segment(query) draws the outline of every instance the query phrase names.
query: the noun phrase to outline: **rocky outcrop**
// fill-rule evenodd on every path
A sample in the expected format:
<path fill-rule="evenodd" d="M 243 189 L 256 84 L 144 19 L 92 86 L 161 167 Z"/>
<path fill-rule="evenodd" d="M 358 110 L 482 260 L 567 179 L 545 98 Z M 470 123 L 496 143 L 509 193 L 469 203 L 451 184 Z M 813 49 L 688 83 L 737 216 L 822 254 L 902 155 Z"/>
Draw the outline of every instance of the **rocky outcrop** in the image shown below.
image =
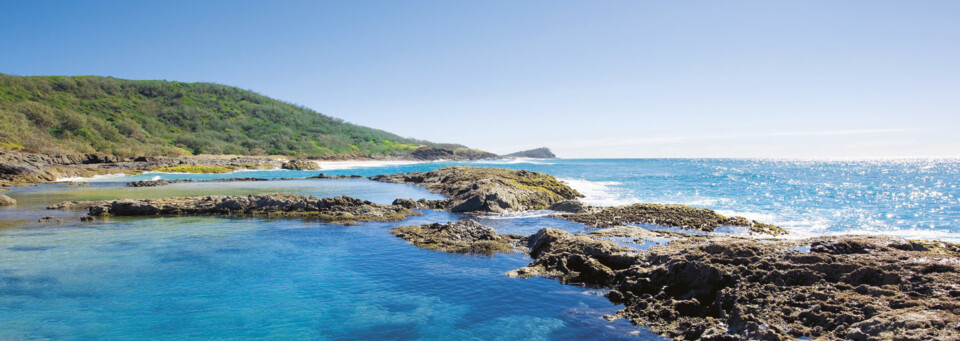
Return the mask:
<path fill-rule="evenodd" d="M 787 231 L 777 226 L 747 219 L 739 216 L 728 218 L 712 210 L 676 204 L 655 204 L 644 203 L 625 206 L 609 207 L 592 210 L 582 209 L 581 213 L 565 214 L 556 217 L 584 224 L 594 228 L 610 227 L 626 224 L 649 224 L 710 232 L 721 226 L 735 226 L 748 228 L 754 233 L 777 235 L 787 234 Z"/>
<path fill-rule="evenodd" d="M 414 245 L 421 248 L 446 252 L 457 253 L 490 255 L 498 253 L 514 253 L 514 244 L 519 240 L 520 236 L 499 234 L 492 229 L 473 220 L 461 221 L 442 224 L 438 223 L 415 226 L 404 226 L 391 229 L 391 233 L 400 238 L 409 241 Z"/>
<path fill-rule="evenodd" d="M 257 168 L 272 168 L 281 166 L 281 161 L 272 157 L 207 155 L 186 157 L 142 157 L 122 159 L 110 155 L 100 154 L 78 155 L 50 155 L 8 150 L 0 150 L 0 185 L 18 185 L 47 182 L 69 177 L 87 177 L 104 174 L 136 173 L 169 167 L 186 166 L 216 166 L 234 169 Z"/>
<path fill-rule="evenodd" d="M 544 209 L 557 202 L 582 197 L 581 194 L 549 175 L 529 171 L 479 167 L 461 167 L 447 167 L 424 173 L 420 172 L 374 176 L 371 180 L 396 183 L 412 184 L 424 187 L 433 192 L 445 194 L 450 197 L 450 203 L 446 208 L 454 212 L 501 212 L 535 210 Z"/>
<path fill-rule="evenodd" d="M 582 202 L 578 200 L 564 200 L 551 205 L 546 209 L 554 211 L 569 213 L 592 213 L 599 212 L 601 208 L 597 207 L 593 207 Z"/>
<path fill-rule="evenodd" d="M 415 213 L 400 206 L 375 204 L 371 202 L 345 196 L 329 198 L 319 198 L 287 194 L 268 194 L 244 196 L 209 196 L 138 200 L 124 199 L 112 201 L 84 202 L 65 202 L 48 208 L 88 208 L 90 216 L 146 216 L 169 215 L 234 215 L 309 218 L 331 223 L 344 224 L 373 221 L 399 221 Z"/>
<path fill-rule="evenodd" d="M 441 210 L 446 208 L 449 204 L 450 200 L 427 200 L 422 198 L 416 201 L 412 199 L 404 198 L 399 198 L 394 200 L 392 204 L 411 209 L 436 209 Z"/>
<path fill-rule="evenodd" d="M 711 236 L 691 236 L 642 251 L 603 240 L 600 235 L 574 235 L 558 230 L 544 229 L 527 239 L 534 261 L 527 267 L 507 273 L 519 277 L 548 275 L 562 280 L 613 289 L 606 295 L 612 302 L 625 304 L 625 308 L 616 315 L 663 335 L 679 339 L 728 340 L 786 340 L 804 336 L 813 338 L 867 340 L 955 340 L 960 336 L 960 257 L 955 244 L 910 241 L 896 238 L 856 236 L 826 237 L 802 240 L 769 242 L 755 239 Z"/>
<path fill-rule="evenodd" d="M 553 159 L 558 158 L 547 147 L 540 148 L 522 151 L 504 155 L 502 156 L 509 158 L 534 158 L 549 159 Z"/>
<path fill-rule="evenodd" d="M 308 160 L 292 160 L 282 164 L 281 168 L 291 170 L 318 170 L 321 168 L 317 162 Z"/>
<path fill-rule="evenodd" d="M 0 195 L 0 207 L 5 206 L 9 206 L 16 205 L 16 200 L 8 196 L 4 195 Z"/>

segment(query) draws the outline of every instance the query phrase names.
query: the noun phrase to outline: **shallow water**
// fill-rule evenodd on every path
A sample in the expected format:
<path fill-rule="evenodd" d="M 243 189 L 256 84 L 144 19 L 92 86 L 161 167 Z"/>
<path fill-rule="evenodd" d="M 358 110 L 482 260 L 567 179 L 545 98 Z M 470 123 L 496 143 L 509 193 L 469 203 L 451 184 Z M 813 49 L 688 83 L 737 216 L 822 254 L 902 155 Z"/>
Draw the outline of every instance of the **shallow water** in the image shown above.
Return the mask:
<path fill-rule="evenodd" d="M 407 163 L 401 164 L 373 163 L 360 167 L 355 164 L 333 164 L 335 169 L 316 171 L 248 171 L 229 174 L 152 174 L 103 178 L 104 181 L 126 181 L 151 179 L 158 176 L 164 179 L 242 177 L 308 177 L 320 172 L 332 175 L 356 174 L 365 176 L 400 172 L 427 171 L 450 165 L 470 165 L 532 170 L 553 175 L 567 182 L 587 196 L 586 201 L 596 205 L 620 205 L 640 202 L 677 203 L 713 209 L 727 215 L 740 215 L 780 225 L 793 232 L 792 236 L 807 236 L 852 233 L 886 234 L 906 237 L 960 242 L 960 159 L 864 160 L 838 161 L 726 159 L 561 159 L 557 160 L 525 160 Z"/>
<path fill-rule="evenodd" d="M 0 339 L 122 339 L 141 338 L 160 339 L 259 338 L 286 339 L 598 339 L 650 340 L 660 338 L 624 321 L 608 322 L 600 317 L 618 310 L 598 290 L 562 285 L 548 278 L 513 279 L 503 273 L 527 265 L 529 257 L 519 254 L 488 257 L 449 254 L 419 249 L 387 233 L 391 226 L 459 220 L 462 216 L 430 209 L 401 223 L 371 223 L 348 227 L 300 220 L 191 217 L 117 218 L 81 224 L 76 218 L 81 212 L 44 210 L 44 205 L 66 199 L 110 199 L 123 196 L 150 197 L 198 194 L 244 194 L 281 191 L 320 196 L 350 195 L 378 202 L 389 202 L 396 197 L 436 197 L 420 188 L 360 180 L 308 180 L 207 184 L 186 184 L 155 188 L 128 188 L 106 183 L 82 187 L 47 185 L 13 191 L 23 205 L 0 212 L 8 218 L 17 215 L 35 219 L 38 214 L 63 214 L 65 221 L 0 229 Z M 578 225 L 537 215 L 514 217 L 478 217 L 503 233 L 531 233 L 543 225 L 577 231 Z"/>
<path fill-rule="evenodd" d="M 484 257 L 449 254 L 418 249 L 387 233 L 391 226 L 458 220 L 464 216 L 431 210 L 400 223 L 372 223 L 346 227 L 301 220 L 234 219 L 209 217 L 119 218 L 79 224 L 80 211 L 46 211 L 45 206 L 64 200 L 94 200 L 223 194 L 239 195 L 280 192 L 319 196 L 349 195 L 385 204 L 396 198 L 441 198 L 418 187 L 359 180 L 312 180 L 178 184 L 153 188 L 127 188 L 123 182 L 153 179 L 209 179 L 229 177 L 309 177 L 319 172 L 271 170 L 218 174 L 153 174 L 99 177 L 86 188 L 52 184 L 18 188 L 6 193 L 19 201 L 18 206 L 0 209 L 0 339 L 68 338 L 153 339 L 263 338 L 350 339 L 660 339 L 623 321 L 609 323 L 599 317 L 617 311 L 597 290 L 562 285 L 551 279 L 512 279 L 503 273 L 526 265 L 531 260 L 519 254 Z M 461 164 L 535 170 L 559 177 L 588 196 L 584 200 L 599 205 L 658 202 L 690 204 L 781 224 L 798 236 L 844 233 L 880 233 L 960 242 L 959 161 L 953 160 L 869 161 L 666 160 L 516 160 L 458 163 L 380 164 L 373 166 L 340 165 L 323 173 L 369 175 L 427 170 Z M 546 226 L 576 232 L 583 226 L 547 217 L 550 212 L 528 212 L 515 215 L 473 217 L 503 233 L 530 234 Z M 37 223 L 37 218 L 49 215 L 65 220 L 61 223 Z M 660 241 L 638 244 L 615 240 L 641 249 Z"/>

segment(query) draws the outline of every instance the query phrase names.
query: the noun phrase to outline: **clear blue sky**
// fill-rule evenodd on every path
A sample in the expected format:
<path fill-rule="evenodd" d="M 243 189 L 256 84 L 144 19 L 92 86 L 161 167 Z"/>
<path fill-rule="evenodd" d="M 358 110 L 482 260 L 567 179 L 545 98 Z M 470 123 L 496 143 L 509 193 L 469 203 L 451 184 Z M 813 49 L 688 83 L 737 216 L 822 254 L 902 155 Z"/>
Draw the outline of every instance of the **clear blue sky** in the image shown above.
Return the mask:
<path fill-rule="evenodd" d="M 390 1 L 0 1 L 0 72 L 18 75 L 103 75 L 123 78 L 213 82 L 246 88 L 353 122 L 416 138 L 459 143 L 499 153 L 547 145 L 562 157 L 863 157 L 960 156 L 960 1 Z"/>

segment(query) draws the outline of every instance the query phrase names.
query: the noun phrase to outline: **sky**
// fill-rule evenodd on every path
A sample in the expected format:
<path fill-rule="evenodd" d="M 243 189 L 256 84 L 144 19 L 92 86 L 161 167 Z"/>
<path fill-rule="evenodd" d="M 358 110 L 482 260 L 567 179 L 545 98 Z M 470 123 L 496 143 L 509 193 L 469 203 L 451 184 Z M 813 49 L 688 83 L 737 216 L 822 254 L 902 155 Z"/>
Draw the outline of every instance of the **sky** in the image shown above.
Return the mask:
<path fill-rule="evenodd" d="M 352 122 L 419 139 L 459 143 L 499 154 L 545 146 L 564 158 L 649 157 L 873 158 L 882 157 L 960 157 L 960 1 L 489 1 L 6 1 L 0 2 L 0 73 L 19 75 L 97 75 L 121 78 L 214 82 L 248 89 Z"/>

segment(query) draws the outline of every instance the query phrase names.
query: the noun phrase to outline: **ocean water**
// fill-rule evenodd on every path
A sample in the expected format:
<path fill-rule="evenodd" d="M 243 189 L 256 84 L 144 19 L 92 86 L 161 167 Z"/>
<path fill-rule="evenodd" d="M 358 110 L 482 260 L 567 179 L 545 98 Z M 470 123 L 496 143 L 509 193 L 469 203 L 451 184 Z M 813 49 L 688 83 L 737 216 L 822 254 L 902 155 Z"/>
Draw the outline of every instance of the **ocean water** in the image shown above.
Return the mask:
<path fill-rule="evenodd" d="M 429 210 L 402 222 L 337 226 L 310 221 L 203 217 L 117 218 L 79 224 L 80 211 L 47 211 L 44 206 L 63 200 L 93 200 L 215 194 L 246 194 L 284 192 L 320 196 L 349 195 L 386 204 L 398 197 L 440 198 L 418 187 L 359 180 L 308 180 L 179 184 L 155 188 L 127 188 L 122 183 L 135 180 L 240 177 L 308 177 L 319 171 L 268 170 L 204 175 L 152 173 L 134 176 L 108 176 L 91 179 L 88 187 L 53 184 L 18 188 L 6 193 L 20 201 L 16 207 L 0 208 L 0 339 L 346 339 L 523 340 L 550 339 L 655 340 L 660 338 L 624 321 L 608 322 L 600 317 L 620 309 L 604 299 L 602 290 L 565 285 L 546 278 L 513 279 L 503 273 L 525 265 L 531 260 L 521 253 L 489 257 L 449 254 L 419 249 L 387 233 L 394 226 L 458 220 L 466 216 Z M 515 160 L 509 161 L 352 164 L 325 164 L 324 173 L 368 175 L 428 170 L 460 164 L 534 170 L 557 176 L 586 195 L 585 200 L 599 206 L 643 202 L 683 203 L 777 223 L 799 236 L 845 233 L 876 233 L 953 241 L 960 240 L 960 213 L 957 160 L 849 161 L 694 160 L 666 159 L 662 160 Z M 504 233 L 530 234 L 545 226 L 578 232 L 583 226 L 547 217 L 548 211 L 474 218 Z M 36 219 L 47 214 L 65 220 L 60 223 L 38 223 Z"/>

